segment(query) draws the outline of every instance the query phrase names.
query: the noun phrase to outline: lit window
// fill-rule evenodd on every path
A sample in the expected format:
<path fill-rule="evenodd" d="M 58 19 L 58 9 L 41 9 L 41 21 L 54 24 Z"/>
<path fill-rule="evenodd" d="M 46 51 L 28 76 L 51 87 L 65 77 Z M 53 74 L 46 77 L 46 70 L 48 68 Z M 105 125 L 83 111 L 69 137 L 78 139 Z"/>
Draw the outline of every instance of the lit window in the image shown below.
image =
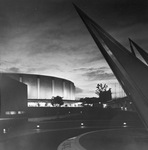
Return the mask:
<path fill-rule="evenodd" d="M 6 111 L 5 114 L 8 115 L 15 115 L 16 113 L 16 111 Z"/>
<path fill-rule="evenodd" d="M 18 114 L 24 114 L 26 112 L 22 111 L 18 111 Z"/>
<path fill-rule="evenodd" d="M 81 123 L 81 126 L 85 125 L 83 124 L 85 123 Z"/>
<path fill-rule="evenodd" d="M 4 134 L 7 133 L 5 128 L 4 130 L 3 128 L 3 132 Z"/>

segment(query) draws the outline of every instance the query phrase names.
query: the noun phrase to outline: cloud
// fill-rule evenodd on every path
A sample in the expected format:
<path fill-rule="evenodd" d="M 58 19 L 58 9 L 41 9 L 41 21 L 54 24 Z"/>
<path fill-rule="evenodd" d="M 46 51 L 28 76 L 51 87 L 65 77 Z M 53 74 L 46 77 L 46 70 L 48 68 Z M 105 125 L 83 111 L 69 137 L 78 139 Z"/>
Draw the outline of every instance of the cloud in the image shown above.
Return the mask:
<path fill-rule="evenodd" d="M 98 1 L 89 1 L 85 6 L 85 8 L 89 8 L 88 9 L 89 14 L 96 16 L 95 18 L 100 17 L 98 18 L 104 19 L 101 21 L 107 20 L 109 21 L 111 26 L 114 24 L 122 26 L 123 25 L 140 22 L 148 22 L 147 19 L 147 11 L 148 13 L 147 6 L 147 1 L 145 0 L 140 1 L 138 0 L 133 0 L 135 1 L 129 0 L 119 0 L 121 1 L 115 0 L 110 1 L 108 0 L 100 0 Z M 90 5 L 91 3 L 91 7 L 88 6 L 88 4 Z M 104 8 L 106 9 L 101 9 Z M 115 21 L 110 21 L 113 20 Z M 87 7 L 86 6 L 87 4 Z"/>
<path fill-rule="evenodd" d="M 76 92 L 75 90 L 76 94 L 81 93 L 83 93 L 83 90 L 81 88 L 77 87 L 76 88 Z"/>
<path fill-rule="evenodd" d="M 82 72 L 82 76 L 84 77 L 89 81 L 93 81 L 100 80 L 98 81 L 103 80 L 108 80 L 115 79 L 115 77 L 113 73 L 109 71 L 111 70 L 107 67 L 101 67 L 99 68 L 84 68 L 74 69 L 74 71 Z"/>
<path fill-rule="evenodd" d="M 41 64 L 43 65 L 36 65 L 35 67 L 35 65 L 31 67 L 26 67 L 26 73 L 38 73 L 42 74 L 43 73 L 48 72 L 48 71 L 50 67 L 50 72 L 53 73 L 56 71 L 58 72 L 62 72 L 62 70 L 60 66 L 56 65 L 45 65 Z"/>
<path fill-rule="evenodd" d="M 20 0 L 16 0 L 13 2 L 9 0 L 9 6 L 6 0 L 4 4 L 0 5 L 0 22 L 1 20 L 0 29 L 0 43 L 1 61 L 1 68 L 8 71 L 15 72 L 32 73 L 48 75 L 60 77 L 69 79 L 74 82 L 77 87 L 78 87 L 77 92 L 82 95 L 90 93 L 86 89 L 95 87 L 96 82 L 106 80 L 108 81 L 115 78 L 113 74 L 107 66 L 101 53 L 98 49 L 90 34 L 75 10 L 70 0 Z M 84 11 L 106 30 L 123 44 L 129 47 L 128 38 L 129 37 L 146 49 L 147 47 L 147 29 L 146 31 L 147 23 L 147 9 L 145 9 L 145 2 L 137 1 L 129 2 L 126 0 L 116 1 L 118 0 L 104 0 L 94 1 L 86 0 L 84 1 L 74 0 Z"/>
<path fill-rule="evenodd" d="M 13 67 L 11 68 L 7 69 L 6 73 L 7 72 L 18 73 L 22 72 L 21 71 L 19 68 Z"/>

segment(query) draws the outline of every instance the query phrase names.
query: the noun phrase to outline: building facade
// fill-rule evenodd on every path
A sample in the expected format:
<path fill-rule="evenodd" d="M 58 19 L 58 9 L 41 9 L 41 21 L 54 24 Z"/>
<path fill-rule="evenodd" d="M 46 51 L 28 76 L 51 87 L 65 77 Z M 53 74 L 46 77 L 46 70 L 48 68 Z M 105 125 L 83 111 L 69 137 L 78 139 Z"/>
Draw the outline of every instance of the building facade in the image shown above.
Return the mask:
<path fill-rule="evenodd" d="M 53 97 L 59 96 L 63 98 L 65 100 L 75 100 L 75 87 L 74 83 L 68 80 L 60 78 L 49 76 L 38 75 L 32 74 L 28 74 L 10 73 L 5 73 L 5 74 L 13 79 L 14 79 L 27 85 L 27 98 L 31 100 L 32 99 L 42 100 L 43 99 L 50 99 Z"/>
<path fill-rule="evenodd" d="M 20 116 L 25 115 L 27 110 L 27 85 L 26 85 L 15 80 L 3 74 L 0 74 L 0 117 L 4 117 L 9 116 L 9 117 Z"/>

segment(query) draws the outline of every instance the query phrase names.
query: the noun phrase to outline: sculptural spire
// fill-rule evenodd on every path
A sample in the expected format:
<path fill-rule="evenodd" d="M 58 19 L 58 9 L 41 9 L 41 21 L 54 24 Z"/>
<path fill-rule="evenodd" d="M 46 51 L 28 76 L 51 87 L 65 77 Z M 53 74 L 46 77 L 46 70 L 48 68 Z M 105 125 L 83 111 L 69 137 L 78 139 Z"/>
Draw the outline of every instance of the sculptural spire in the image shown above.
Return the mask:
<path fill-rule="evenodd" d="M 145 125 L 148 130 L 148 115 L 147 117 L 148 111 L 148 94 L 147 90 L 148 86 L 148 67 L 131 53 L 108 33 L 94 21 L 75 5 L 74 5 L 77 11 L 87 28 L 93 38 L 99 49 L 108 63 L 113 72 L 120 83 L 122 87 L 128 96 L 133 102 L 141 119 Z"/>
<path fill-rule="evenodd" d="M 129 40 L 135 47 L 140 54 L 147 64 L 148 64 L 148 53 L 143 50 L 140 46 L 130 39 Z"/>

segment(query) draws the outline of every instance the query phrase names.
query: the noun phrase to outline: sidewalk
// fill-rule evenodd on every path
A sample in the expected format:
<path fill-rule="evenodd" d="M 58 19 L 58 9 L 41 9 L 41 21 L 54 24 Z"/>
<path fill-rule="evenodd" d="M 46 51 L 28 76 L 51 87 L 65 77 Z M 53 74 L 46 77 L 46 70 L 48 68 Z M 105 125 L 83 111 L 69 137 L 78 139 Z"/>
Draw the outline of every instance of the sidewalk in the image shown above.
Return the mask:
<path fill-rule="evenodd" d="M 109 130 L 95 131 L 86 133 L 81 135 L 77 137 L 71 138 L 66 140 L 59 145 L 58 150 L 99 150 L 97 149 L 103 150 L 119 150 L 117 149 L 124 150 L 147 150 L 148 148 L 148 131 L 147 131 L 144 129 L 117 129 L 119 130 L 111 129 L 107 129 Z"/>
<path fill-rule="evenodd" d="M 20 125 L 18 127 L 16 124 L 14 128 L 14 124 L 12 124 L 13 126 L 12 128 L 11 125 L 7 127 L 7 126 L 9 122 L 7 124 L 7 125 L 2 128 L 1 127 L 0 134 L 0 141 L 3 140 L 8 139 L 6 138 L 11 138 L 20 136 L 24 135 L 37 133 L 42 131 L 43 130 L 45 131 L 50 129 L 38 129 L 37 125 L 43 122 L 44 124 L 46 120 L 47 121 L 53 121 L 57 122 L 55 121 L 60 121 L 60 119 L 66 118 L 72 116 L 76 116 L 80 114 L 68 114 L 66 115 L 52 116 L 48 117 L 44 117 L 32 118 L 28 118 L 28 121 L 27 121 Z M 14 120 L 11 118 L 3 118 L 0 120 L 2 125 L 3 122 L 4 124 L 4 121 L 9 121 Z"/>

